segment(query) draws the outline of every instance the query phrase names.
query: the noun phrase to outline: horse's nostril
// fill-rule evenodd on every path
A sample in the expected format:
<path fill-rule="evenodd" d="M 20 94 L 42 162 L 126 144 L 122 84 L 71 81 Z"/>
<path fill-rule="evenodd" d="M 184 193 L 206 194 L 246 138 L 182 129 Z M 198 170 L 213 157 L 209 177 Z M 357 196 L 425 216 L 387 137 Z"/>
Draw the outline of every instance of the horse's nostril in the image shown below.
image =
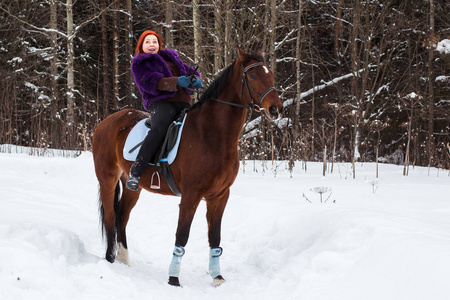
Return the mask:
<path fill-rule="evenodd" d="M 278 115 L 279 112 L 276 106 L 270 106 L 269 108 L 269 112 L 273 115 Z"/>

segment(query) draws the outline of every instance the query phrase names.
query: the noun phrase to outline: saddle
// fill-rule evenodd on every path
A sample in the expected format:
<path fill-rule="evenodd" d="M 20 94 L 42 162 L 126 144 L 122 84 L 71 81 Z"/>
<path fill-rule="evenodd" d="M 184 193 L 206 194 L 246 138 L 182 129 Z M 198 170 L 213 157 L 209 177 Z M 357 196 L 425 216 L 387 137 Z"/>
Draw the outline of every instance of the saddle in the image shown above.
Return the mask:
<path fill-rule="evenodd" d="M 174 179 L 169 165 L 175 160 L 180 142 L 182 130 L 185 122 L 187 109 L 186 109 L 171 123 L 166 133 L 164 141 L 160 147 L 155 157 L 154 162 L 148 164 L 155 166 L 155 169 L 151 181 L 151 188 L 158 189 L 160 188 L 160 178 L 156 168 L 156 166 L 160 166 L 161 170 L 161 175 L 166 181 L 174 194 L 180 196 L 181 194 L 174 181 Z M 123 151 L 123 155 L 126 160 L 135 161 L 137 155 L 145 137 L 150 129 L 147 123 L 149 119 L 144 119 L 135 125 L 130 132 L 125 143 Z M 154 186 L 153 181 L 155 175 L 157 178 L 158 184 Z"/>

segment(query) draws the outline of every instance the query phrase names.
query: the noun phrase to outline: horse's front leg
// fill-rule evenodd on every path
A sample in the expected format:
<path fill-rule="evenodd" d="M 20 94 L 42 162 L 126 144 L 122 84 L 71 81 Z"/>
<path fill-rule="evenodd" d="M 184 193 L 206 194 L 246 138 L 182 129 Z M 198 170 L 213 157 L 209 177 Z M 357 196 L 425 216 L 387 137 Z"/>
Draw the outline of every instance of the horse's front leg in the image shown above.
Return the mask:
<path fill-rule="evenodd" d="M 196 210 L 201 199 L 201 195 L 183 195 L 180 202 L 179 209 L 178 227 L 177 228 L 175 246 L 173 253 L 173 256 L 171 264 L 169 268 L 169 284 L 175 286 L 180 286 L 179 277 L 180 268 L 182 257 L 185 252 L 184 247 L 186 246 L 189 236 L 191 226 Z"/>
<path fill-rule="evenodd" d="M 222 254 L 222 248 L 220 247 L 221 235 L 221 226 L 222 218 L 229 196 L 229 188 L 219 197 L 212 199 L 207 200 L 207 211 L 208 233 L 209 242 L 210 246 L 209 265 L 209 272 L 213 280 L 213 286 L 217 286 L 225 282 L 225 280 L 221 274 L 220 267 L 220 257 Z"/>

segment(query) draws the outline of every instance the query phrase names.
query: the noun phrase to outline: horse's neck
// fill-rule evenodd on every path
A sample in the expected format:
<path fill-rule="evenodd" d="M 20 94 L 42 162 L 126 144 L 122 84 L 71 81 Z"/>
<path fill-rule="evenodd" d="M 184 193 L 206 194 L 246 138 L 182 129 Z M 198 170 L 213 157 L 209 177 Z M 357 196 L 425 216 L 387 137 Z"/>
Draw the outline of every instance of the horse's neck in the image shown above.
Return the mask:
<path fill-rule="evenodd" d="M 246 119 L 247 111 L 246 109 L 232 106 L 214 101 L 210 100 L 203 104 L 200 113 L 202 116 L 201 120 L 203 120 L 201 126 L 208 140 L 211 140 L 214 147 L 221 148 L 225 151 L 234 151 L 236 150 L 240 135 Z M 222 100 L 231 102 L 232 99 L 224 99 Z"/>
<path fill-rule="evenodd" d="M 236 152 L 240 135 L 246 119 L 247 109 L 218 102 L 210 99 L 203 104 L 199 112 L 198 119 L 201 130 L 205 135 L 203 138 L 208 141 L 209 147 L 213 147 L 222 153 L 227 152 Z M 234 70 L 228 75 L 226 88 L 219 94 L 217 98 L 222 101 L 238 104 L 242 101 L 240 94 L 241 90 L 242 75 L 239 67 L 236 63 Z"/>

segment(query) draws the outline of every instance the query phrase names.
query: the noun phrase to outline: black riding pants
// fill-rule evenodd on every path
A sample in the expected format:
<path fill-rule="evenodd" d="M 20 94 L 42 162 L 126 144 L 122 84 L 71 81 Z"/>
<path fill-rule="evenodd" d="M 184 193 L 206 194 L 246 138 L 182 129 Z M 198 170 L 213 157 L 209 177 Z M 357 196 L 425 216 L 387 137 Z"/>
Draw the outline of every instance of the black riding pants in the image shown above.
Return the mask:
<path fill-rule="evenodd" d="M 130 170 L 131 174 L 136 177 L 140 177 L 144 172 L 150 161 L 154 156 L 164 140 L 168 128 L 172 121 L 180 114 L 182 110 L 191 106 L 185 102 L 159 101 L 151 104 L 149 108 L 150 116 L 146 124 L 150 124 L 151 131 L 149 131 L 142 144 L 136 159 Z"/>

